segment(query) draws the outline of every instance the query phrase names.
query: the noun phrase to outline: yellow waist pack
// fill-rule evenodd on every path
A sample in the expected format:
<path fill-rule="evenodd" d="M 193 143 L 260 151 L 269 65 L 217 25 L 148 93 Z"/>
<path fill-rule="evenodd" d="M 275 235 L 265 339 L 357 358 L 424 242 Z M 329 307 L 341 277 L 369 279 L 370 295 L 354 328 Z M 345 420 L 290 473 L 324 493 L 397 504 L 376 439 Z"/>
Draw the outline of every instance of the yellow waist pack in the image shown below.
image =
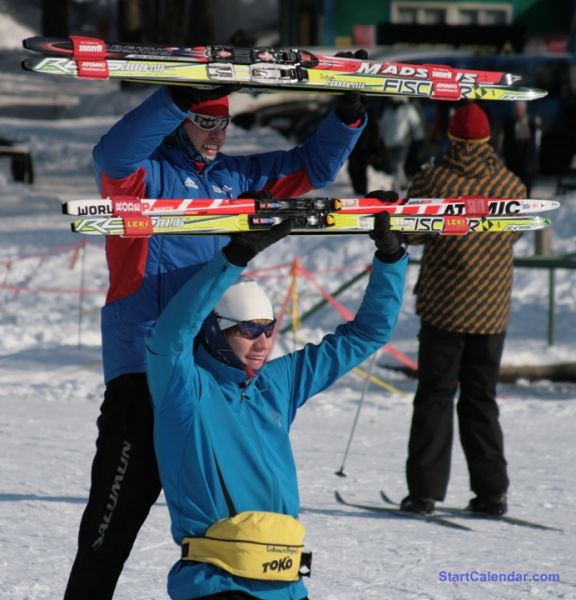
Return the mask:
<path fill-rule="evenodd" d="M 185 537 L 182 541 L 182 559 L 212 564 L 234 575 L 252 579 L 280 581 L 297 581 L 301 575 L 310 575 L 311 554 L 303 552 L 305 528 L 299 521 L 291 516 L 276 513 L 255 511 L 246 511 L 229 518 L 219 520 L 208 529 L 203 537 Z"/>

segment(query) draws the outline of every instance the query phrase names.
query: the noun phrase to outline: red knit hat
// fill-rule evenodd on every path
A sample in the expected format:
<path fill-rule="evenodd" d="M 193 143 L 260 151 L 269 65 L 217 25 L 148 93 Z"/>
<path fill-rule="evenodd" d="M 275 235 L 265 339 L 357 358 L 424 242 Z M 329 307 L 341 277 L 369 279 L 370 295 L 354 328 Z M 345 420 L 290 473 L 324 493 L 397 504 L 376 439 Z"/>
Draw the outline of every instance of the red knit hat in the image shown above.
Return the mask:
<path fill-rule="evenodd" d="M 472 102 L 457 109 L 450 120 L 448 134 L 450 139 L 457 142 L 487 142 L 490 138 L 490 125 L 486 113 L 476 103 Z"/>
<path fill-rule="evenodd" d="M 228 97 L 225 96 L 217 99 L 204 101 L 190 106 L 189 111 L 193 113 L 196 113 L 208 116 L 223 118 L 230 118 L 229 109 L 229 104 Z"/>

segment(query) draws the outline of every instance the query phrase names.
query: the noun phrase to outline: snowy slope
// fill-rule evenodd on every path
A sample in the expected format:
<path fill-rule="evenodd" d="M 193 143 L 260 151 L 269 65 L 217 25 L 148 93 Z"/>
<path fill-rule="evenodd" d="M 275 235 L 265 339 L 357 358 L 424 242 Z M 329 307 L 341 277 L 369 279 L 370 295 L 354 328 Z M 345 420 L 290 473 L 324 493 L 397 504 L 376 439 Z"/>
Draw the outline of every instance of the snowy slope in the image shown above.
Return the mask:
<path fill-rule="evenodd" d="M 104 299 L 106 276 L 101 240 L 90 241 L 83 252 L 58 208 L 62 200 L 96 195 L 90 161 L 91 147 L 119 116 L 150 92 L 143 89 L 121 94 L 115 84 L 53 80 L 18 70 L 19 50 L 0 51 L 0 136 L 31 146 L 37 179 L 33 186 L 11 182 L 8 159 L 0 159 L 0 592 L 0 599 L 41 600 L 61 597 L 74 554 L 78 522 L 89 490 L 89 471 L 96 433 L 95 422 L 102 396 L 98 310 Z M 307 405 L 297 419 L 293 439 L 300 472 L 303 521 L 308 529 L 308 544 L 315 553 L 314 574 L 309 583 L 310 597 L 319 600 L 406 600 L 556 598 L 576 598 L 575 517 L 576 488 L 574 428 L 576 386 L 542 382 L 500 387 L 502 418 L 511 477 L 510 504 L 515 515 L 563 528 L 563 533 L 533 530 L 492 522 L 471 522 L 473 534 L 341 507 L 332 498 L 336 487 L 349 498 L 377 503 L 380 487 L 399 499 L 405 492 L 403 473 L 414 382 L 379 367 L 374 372 L 399 390 L 393 393 L 370 385 L 345 467 L 346 479 L 336 477 L 365 381 L 352 374 Z M 513 314 L 504 362 L 518 364 L 574 361 L 576 346 L 574 271 L 557 273 L 557 345 L 546 346 L 547 272 L 517 270 L 514 289 Z M 368 238 L 292 237 L 256 260 L 256 268 L 279 265 L 298 256 L 323 286 L 332 291 L 369 261 L 373 250 Z M 166 505 L 160 500 L 145 525 L 119 583 L 117 598 L 140 600 L 165 598 L 165 578 L 179 551 L 171 542 Z M 562 209 L 554 214 L 554 246 L 557 253 L 575 252 L 576 196 L 562 198 Z M 412 267 L 394 345 L 415 359 L 417 328 L 411 291 L 417 271 Z M 266 129 L 249 135 L 230 126 L 228 151 L 235 154 L 288 146 L 286 141 Z M 560 582 L 440 582 L 440 571 L 471 577 L 470 573 L 559 574 Z M 456 443 L 448 505 L 464 505 L 470 496 L 462 452 Z M 336 313 L 324 309 L 299 335 L 313 340 L 340 321 Z M 6 14 L 0 18 L 3 46 L 17 49 L 20 31 Z M 288 288 L 287 269 L 278 270 L 282 276 L 262 279 L 278 304 Z M 312 286 L 302 279 L 299 284 L 301 313 L 321 299 Z M 360 282 L 341 298 L 349 309 L 357 307 L 363 287 Z M 352 194 L 344 171 L 329 191 L 344 195 Z M 517 246 L 518 255 L 530 255 L 534 242 L 529 234 Z M 284 336 L 278 351 L 292 350 L 292 336 Z M 30 109 L 40 97 L 51 101 L 49 108 Z M 550 182 L 543 182 L 533 195 L 550 194 Z M 238 95 L 234 100 L 236 108 L 250 99 Z"/>

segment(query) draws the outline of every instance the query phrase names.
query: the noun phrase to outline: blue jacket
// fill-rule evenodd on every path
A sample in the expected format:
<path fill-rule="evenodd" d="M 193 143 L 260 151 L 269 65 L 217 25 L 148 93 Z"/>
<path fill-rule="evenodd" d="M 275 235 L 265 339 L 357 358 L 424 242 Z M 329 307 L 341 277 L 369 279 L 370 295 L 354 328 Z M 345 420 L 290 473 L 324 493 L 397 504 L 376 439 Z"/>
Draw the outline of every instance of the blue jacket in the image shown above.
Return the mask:
<path fill-rule="evenodd" d="M 303 145 L 288 151 L 277 151 L 245 156 L 229 156 L 221 153 L 214 162 L 206 166 L 195 163 L 181 151 L 164 143 L 164 138 L 178 127 L 186 116 L 172 101 L 167 88 L 162 88 L 117 122 L 95 147 L 93 155 L 101 194 L 145 197 L 206 198 L 234 198 L 243 192 L 267 189 L 276 197 L 298 196 L 312 189 L 322 187 L 333 181 L 350 153 L 363 127 L 354 128 L 344 125 L 332 111 L 315 132 Z M 145 335 L 172 296 L 200 265 L 208 261 L 229 239 L 223 236 L 156 236 L 130 239 L 111 236 L 105 241 L 110 282 L 106 303 L 101 315 L 104 373 L 106 382 L 125 373 L 145 372 Z"/>
<path fill-rule="evenodd" d="M 318 344 L 308 344 L 301 350 L 267 362 L 256 378 L 248 380 L 245 372 L 220 362 L 201 345 L 192 353 L 193 341 L 206 317 L 225 291 L 241 275 L 242 269 L 227 262 L 222 253 L 218 254 L 190 279 L 172 299 L 149 334 L 147 345 L 148 376 L 155 412 L 155 444 L 162 483 L 171 517 L 173 539 L 179 544 L 185 535 L 201 536 L 217 520 L 231 516 L 219 477 L 220 472 L 236 512 L 252 510 L 268 511 L 299 516 L 299 501 L 296 470 L 289 439 L 289 432 L 297 410 L 311 397 L 325 389 L 389 341 L 399 313 L 408 259 L 406 255 L 395 263 L 384 263 L 375 258 L 365 297 L 354 320 L 340 326 Z M 267 582 L 236 577 L 212 565 L 177 562 L 169 574 L 168 591 L 173 600 L 185 600 L 231 589 L 242 590 L 265 600 L 300 600 L 307 595 L 303 583 Z"/>

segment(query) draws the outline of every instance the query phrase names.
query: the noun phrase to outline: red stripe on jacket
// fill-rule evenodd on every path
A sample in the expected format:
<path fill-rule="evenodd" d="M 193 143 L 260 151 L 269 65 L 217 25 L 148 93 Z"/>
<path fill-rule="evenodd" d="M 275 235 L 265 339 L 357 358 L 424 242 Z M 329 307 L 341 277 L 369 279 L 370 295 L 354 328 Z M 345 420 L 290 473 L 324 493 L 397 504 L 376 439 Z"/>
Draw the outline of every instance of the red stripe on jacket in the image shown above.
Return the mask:
<path fill-rule="evenodd" d="M 302 168 L 282 178 L 267 184 L 265 187 L 271 193 L 274 198 L 294 197 L 312 190 L 312 186 L 305 168 Z"/>
<path fill-rule="evenodd" d="M 106 304 L 130 295 L 136 292 L 142 284 L 144 277 L 148 252 L 148 238 L 125 238 L 109 235 L 106 239 L 106 254 L 109 272 L 109 287 L 106 299 Z M 101 177 L 101 193 L 102 197 L 115 196 L 130 196 L 145 197 L 146 185 L 146 172 L 144 168 L 140 168 L 129 176 L 121 179 L 114 179 L 103 173 Z"/>

